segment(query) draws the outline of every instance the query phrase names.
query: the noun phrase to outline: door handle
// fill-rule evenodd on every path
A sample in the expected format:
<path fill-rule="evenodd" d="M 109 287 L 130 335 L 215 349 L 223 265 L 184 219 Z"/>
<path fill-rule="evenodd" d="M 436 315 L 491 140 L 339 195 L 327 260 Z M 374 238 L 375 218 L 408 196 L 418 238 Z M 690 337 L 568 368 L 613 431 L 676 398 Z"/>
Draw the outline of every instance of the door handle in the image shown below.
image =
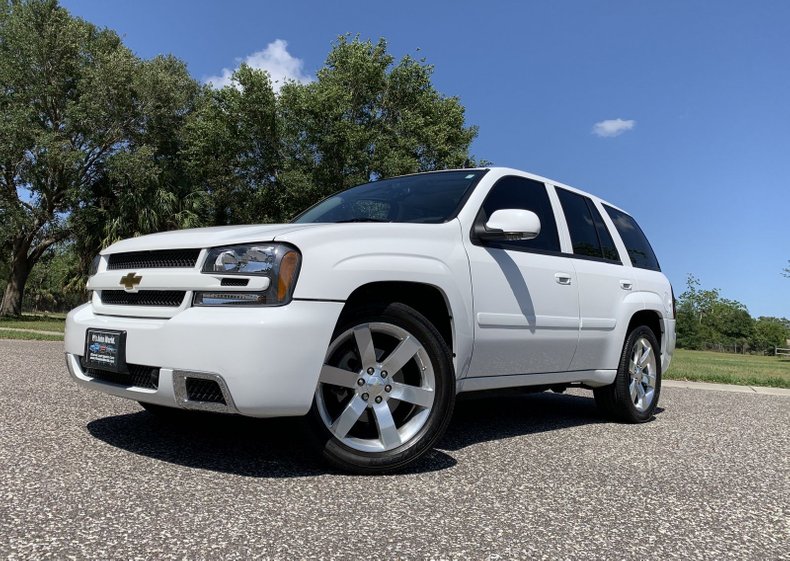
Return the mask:
<path fill-rule="evenodd" d="M 620 280 L 620 285 L 622 289 L 627 290 L 631 290 L 633 286 L 633 285 L 632 281 L 628 280 Z"/>
<path fill-rule="evenodd" d="M 570 275 L 566 273 L 559 272 L 555 274 L 555 278 L 556 282 L 562 285 L 570 285 L 571 283 L 571 277 Z"/>

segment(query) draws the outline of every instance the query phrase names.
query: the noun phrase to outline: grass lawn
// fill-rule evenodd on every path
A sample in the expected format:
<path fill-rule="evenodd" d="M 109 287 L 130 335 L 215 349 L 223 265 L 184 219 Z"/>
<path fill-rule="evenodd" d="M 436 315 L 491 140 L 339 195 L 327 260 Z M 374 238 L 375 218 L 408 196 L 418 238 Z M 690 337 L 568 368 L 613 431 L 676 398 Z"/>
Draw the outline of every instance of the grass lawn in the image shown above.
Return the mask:
<path fill-rule="evenodd" d="M 790 359 L 771 356 L 762 356 L 742 355 L 704 351 L 694 351 L 682 349 L 676 349 L 672 362 L 664 377 L 668 379 L 699 381 L 743 385 L 768 386 L 790 388 Z"/>
<path fill-rule="evenodd" d="M 16 318 L 0 318 L 0 330 L 6 328 L 29 329 L 48 331 L 54 331 L 63 332 L 65 324 L 65 316 L 53 315 L 42 315 L 24 314 L 20 317 Z"/>
<path fill-rule="evenodd" d="M 0 327 L 0 340 L 7 339 L 49 341 L 63 341 L 64 339 L 63 335 L 55 335 L 36 333 L 23 332 L 21 331 L 6 330 Z"/>
<path fill-rule="evenodd" d="M 24 314 L 20 317 L 16 318 L 0 318 L 0 339 L 15 339 L 32 340 L 55 341 L 62 341 L 65 322 L 65 315 L 51 314 L 42 315 L 30 314 Z M 53 334 L 33 333 L 22 331 L 17 331 L 17 329 L 25 329 L 56 332 L 60 334 Z"/>

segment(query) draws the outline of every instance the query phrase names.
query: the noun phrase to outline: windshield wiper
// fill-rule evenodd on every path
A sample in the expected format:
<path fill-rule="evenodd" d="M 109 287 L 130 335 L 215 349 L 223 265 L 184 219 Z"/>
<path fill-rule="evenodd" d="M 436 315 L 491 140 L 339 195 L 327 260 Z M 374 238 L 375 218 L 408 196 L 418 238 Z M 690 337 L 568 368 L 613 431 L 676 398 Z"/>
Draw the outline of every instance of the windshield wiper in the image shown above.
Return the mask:
<path fill-rule="evenodd" d="M 384 223 L 391 222 L 391 221 L 379 219 L 371 218 L 365 218 L 359 217 L 361 218 L 355 218 L 343 220 L 335 221 L 335 223 L 344 223 L 363 222 L 367 222 Z"/>

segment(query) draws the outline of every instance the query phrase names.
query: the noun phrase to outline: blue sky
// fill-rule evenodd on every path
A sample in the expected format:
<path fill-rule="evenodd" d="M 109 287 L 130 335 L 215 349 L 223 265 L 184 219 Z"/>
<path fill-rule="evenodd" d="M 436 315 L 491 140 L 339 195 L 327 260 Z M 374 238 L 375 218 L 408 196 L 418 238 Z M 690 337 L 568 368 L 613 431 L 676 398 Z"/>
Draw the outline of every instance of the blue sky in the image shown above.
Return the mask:
<path fill-rule="evenodd" d="M 753 315 L 790 316 L 790 280 L 780 275 L 790 256 L 790 2 L 782 0 L 736 1 L 663 0 L 652 2 L 579 0 L 514 2 L 372 2 L 368 1 L 308 2 L 102 1 L 62 0 L 71 13 L 120 32 L 126 44 L 142 58 L 170 52 L 185 61 L 195 78 L 221 80 L 223 69 L 232 69 L 243 59 L 297 79 L 309 79 L 321 67 L 335 37 L 348 32 L 373 39 L 385 36 L 395 57 L 407 54 L 426 57 L 435 67 L 434 83 L 442 93 L 459 96 L 467 111 L 468 122 L 481 128 L 472 153 L 493 162 L 541 174 L 599 195 L 633 214 L 647 233 L 677 294 L 683 291 L 686 273 L 694 273 L 706 288 L 720 288 L 724 297 L 742 301 Z M 594 125 L 605 121 L 602 131 L 616 136 L 595 135 Z"/>

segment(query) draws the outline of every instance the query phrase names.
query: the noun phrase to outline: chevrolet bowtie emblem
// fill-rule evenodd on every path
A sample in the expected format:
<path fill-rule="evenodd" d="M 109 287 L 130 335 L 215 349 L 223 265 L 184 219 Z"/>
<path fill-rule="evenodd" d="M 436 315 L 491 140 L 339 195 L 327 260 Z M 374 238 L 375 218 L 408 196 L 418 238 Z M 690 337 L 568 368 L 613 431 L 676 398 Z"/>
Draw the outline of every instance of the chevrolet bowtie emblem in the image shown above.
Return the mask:
<path fill-rule="evenodd" d="M 126 290 L 133 290 L 136 286 L 140 284 L 142 277 L 133 273 L 129 273 L 121 278 L 119 284 L 124 286 Z"/>

